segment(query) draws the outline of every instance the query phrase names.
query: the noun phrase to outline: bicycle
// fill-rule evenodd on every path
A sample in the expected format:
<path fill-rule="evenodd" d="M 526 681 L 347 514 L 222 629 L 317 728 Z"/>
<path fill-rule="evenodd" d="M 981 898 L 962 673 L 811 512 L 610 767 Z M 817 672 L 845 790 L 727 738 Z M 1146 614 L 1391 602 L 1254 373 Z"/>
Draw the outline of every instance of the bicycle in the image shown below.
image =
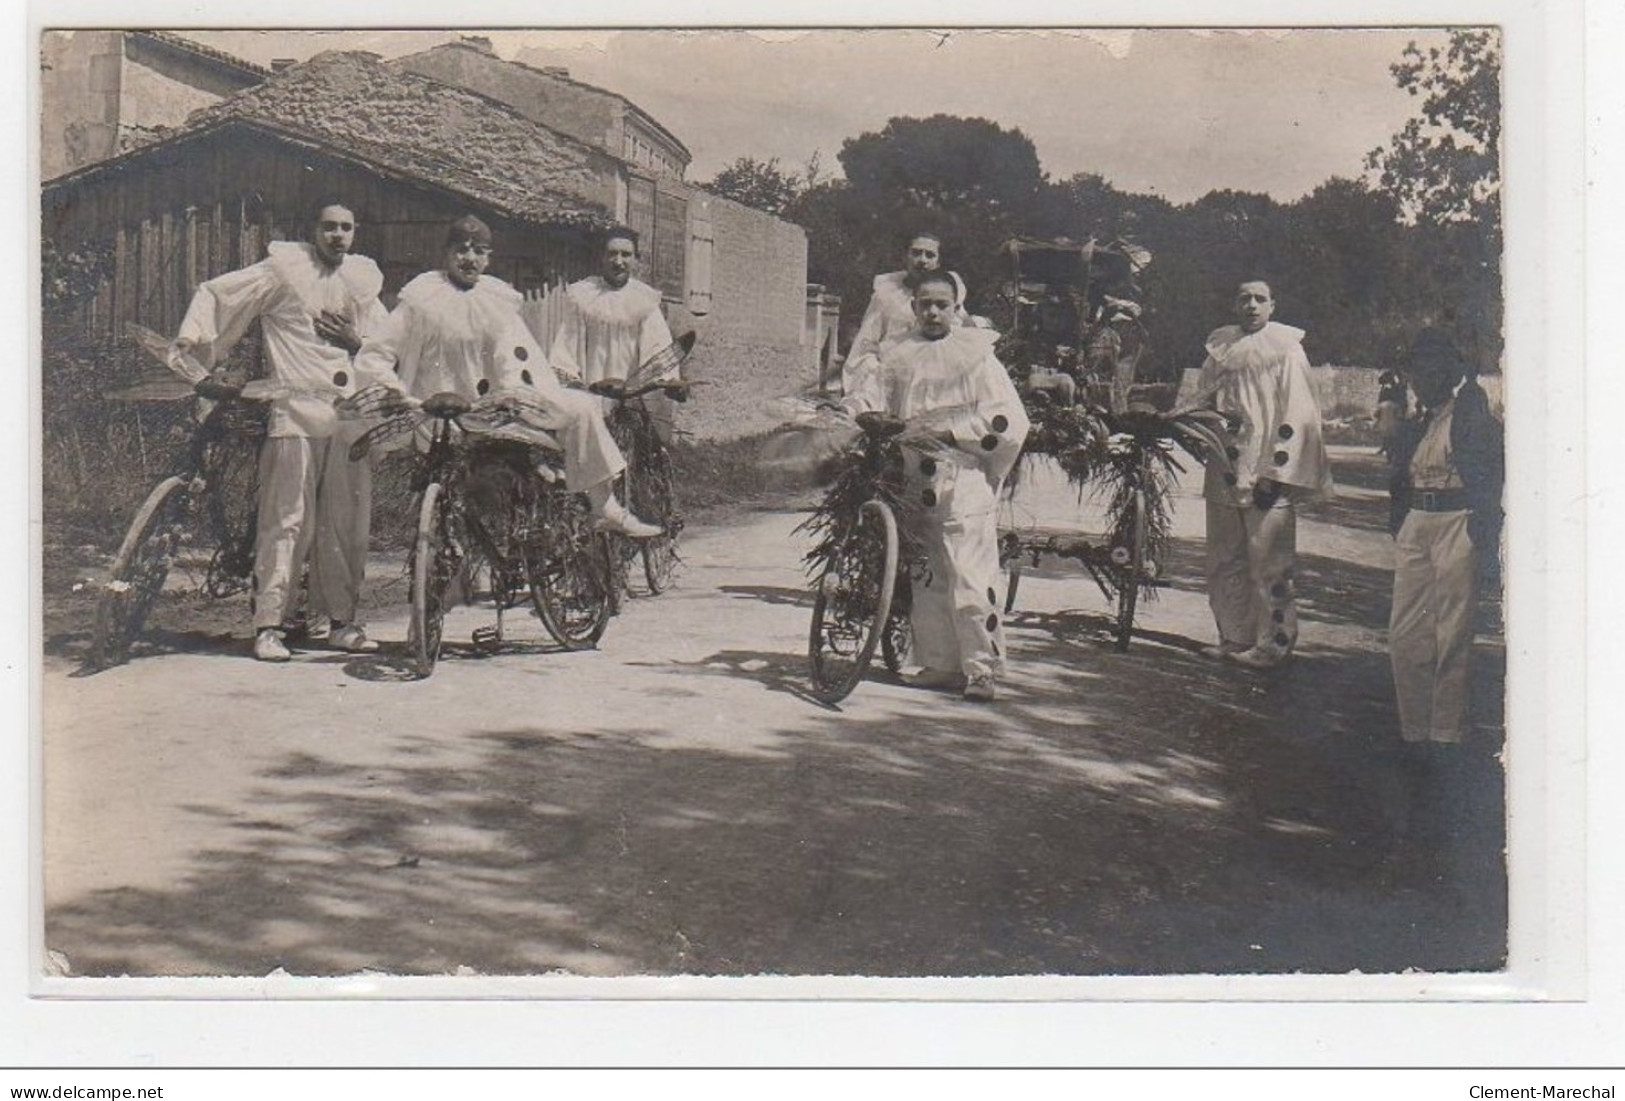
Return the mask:
<path fill-rule="evenodd" d="M 910 649 L 908 618 L 912 572 L 922 556 L 896 518 L 903 507 L 903 451 L 911 425 L 885 413 L 864 412 L 851 419 L 862 435 L 839 458 L 836 476 L 819 507 L 794 530 L 818 536 L 818 542 L 804 557 L 810 572 L 816 572 L 808 649 L 812 695 L 829 705 L 840 702 L 862 681 L 878 647 L 889 671 L 899 673 Z"/>
<path fill-rule="evenodd" d="M 445 611 L 468 595 L 480 565 L 488 568 L 497 624 L 474 631 L 475 646 L 487 648 L 502 644 L 504 611 L 527 594 L 536 613 L 558 644 L 569 650 L 590 649 L 600 639 L 610 616 L 610 581 L 601 537 L 595 532 L 586 498 L 566 489 L 556 441 L 533 421 L 546 416 L 532 400 L 518 395 L 491 396 L 472 401 L 453 393 L 436 394 L 420 402 L 377 384 L 339 403 L 341 416 L 385 418 L 352 445 L 351 458 L 360 459 L 373 447 L 426 430 L 429 441 L 413 480 L 418 521 L 408 563 L 412 606 L 407 647 L 419 676 L 431 676 L 442 649 Z"/>
<path fill-rule="evenodd" d="M 279 391 L 263 381 L 240 386 L 206 378 L 157 400 L 196 396 L 208 403 L 175 470 L 154 487 L 137 510 L 115 556 L 98 601 L 89 662 L 91 669 L 103 669 L 126 662 L 174 568 L 202 572 L 195 588 L 218 600 L 249 589 L 254 561 L 259 450 L 267 431 L 268 409 L 265 403 Z"/>
<path fill-rule="evenodd" d="M 615 540 L 618 564 L 616 602 L 618 608 L 620 592 L 631 589 L 627 576 L 632 558 L 640 558 L 649 595 L 658 595 L 671 587 L 680 561 L 675 547 L 684 523 L 676 505 L 670 455 L 651 411 L 641 398 L 658 390 L 683 403 L 694 383 L 671 377 L 691 353 L 696 335 L 689 331 L 633 371 L 626 380 L 608 379 L 590 384 L 587 389 L 612 403 L 604 419 L 627 464 L 622 479 L 623 501 L 634 515 L 663 529 L 661 534 L 648 540 Z"/>

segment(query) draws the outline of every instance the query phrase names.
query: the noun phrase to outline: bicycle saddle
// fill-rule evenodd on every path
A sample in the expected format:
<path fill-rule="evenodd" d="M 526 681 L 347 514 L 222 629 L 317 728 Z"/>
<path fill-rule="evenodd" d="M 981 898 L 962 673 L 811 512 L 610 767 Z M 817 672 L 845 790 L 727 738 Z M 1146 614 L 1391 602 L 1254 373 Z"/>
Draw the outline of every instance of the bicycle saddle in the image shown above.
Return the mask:
<path fill-rule="evenodd" d="M 859 427 L 868 434 L 883 438 L 895 436 L 903 432 L 906 427 L 906 422 L 887 413 L 879 411 L 866 411 L 856 415 L 855 420 Z"/>
<path fill-rule="evenodd" d="M 453 392 L 441 392 L 431 396 L 424 401 L 422 408 L 429 415 L 449 420 L 467 413 L 471 408 L 471 401 Z"/>

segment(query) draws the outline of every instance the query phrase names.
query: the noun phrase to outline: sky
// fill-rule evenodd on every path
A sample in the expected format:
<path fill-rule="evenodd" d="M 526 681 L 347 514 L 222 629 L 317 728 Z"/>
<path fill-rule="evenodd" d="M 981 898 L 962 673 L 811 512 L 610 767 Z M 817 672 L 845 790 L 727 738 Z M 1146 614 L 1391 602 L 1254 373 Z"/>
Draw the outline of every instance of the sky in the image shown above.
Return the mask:
<path fill-rule="evenodd" d="M 946 114 L 985 118 L 1026 133 L 1051 179 L 1097 173 L 1119 188 L 1186 202 L 1217 188 L 1264 192 L 1283 202 L 1299 198 L 1333 176 L 1362 177 L 1366 153 L 1385 144 L 1417 109 L 1418 101 L 1396 86 L 1389 71 L 1408 42 L 1441 45 L 1448 36 L 1439 30 L 1302 29 L 1289 31 L 1105 30 L 717 30 L 483 31 L 463 27 L 453 31 L 282 31 L 195 30 L 183 32 L 210 45 L 264 64 L 275 58 L 305 59 L 324 49 L 362 49 L 393 58 L 468 34 L 484 34 L 500 56 L 534 65 L 564 66 L 575 79 L 612 90 L 632 100 L 678 136 L 694 155 L 687 178 L 702 183 L 739 157 L 777 158 L 782 168 L 798 170 L 816 153 L 826 173 L 836 173 L 843 140 L 883 128 L 890 117 Z"/>

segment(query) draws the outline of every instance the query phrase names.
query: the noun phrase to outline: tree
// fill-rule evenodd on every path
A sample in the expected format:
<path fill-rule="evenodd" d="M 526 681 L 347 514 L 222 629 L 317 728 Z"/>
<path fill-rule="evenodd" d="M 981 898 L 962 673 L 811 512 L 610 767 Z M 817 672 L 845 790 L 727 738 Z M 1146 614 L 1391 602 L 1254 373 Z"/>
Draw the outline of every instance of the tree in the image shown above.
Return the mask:
<path fill-rule="evenodd" d="M 797 177 L 782 170 L 776 157 L 761 161 L 749 156 L 740 157 L 725 168 L 711 181 L 700 186 L 718 195 L 776 216 L 781 215 L 807 186 L 806 180 L 817 171 L 817 155 L 809 163 L 809 177 Z"/>
<path fill-rule="evenodd" d="M 1501 91 L 1499 31 L 1485 28 L 1452 31 L 1447 47 L 1420 50 L 1413 41 L 1404 49 L 1402 61 L 1390 67 L 1399 87 L 1422 99 L 1420 116 L 1411 118 L 1385 149 L 1371 151 L 1366 165 L 1379 174 L 1380 185 L 1396 196 L 1410 218 L 1437 224 L 1474 219 L 1499 226 Z"/>
<path fill-rule="evenodd" d="M 1372 151 L 1367 166 L 1379 173 L 1379 185 L 1395 197 L 1418 232 L 1410 236 L 1414 259 L 1407 281 L 1419 291 L 1417 322 L 1445 327 L 1480 369 L 1494 369 L 1500 357 L 1502 316 L 1500 166 L 1501 66 L 1499 31 L 1482 28 L 1451 31 L 1448 47 L 1421 50 L 1412 42 L 1391 70 L 1399 86 L 1422 99 L 1420 116 L 1411 119 L 1385 149 Z"/>

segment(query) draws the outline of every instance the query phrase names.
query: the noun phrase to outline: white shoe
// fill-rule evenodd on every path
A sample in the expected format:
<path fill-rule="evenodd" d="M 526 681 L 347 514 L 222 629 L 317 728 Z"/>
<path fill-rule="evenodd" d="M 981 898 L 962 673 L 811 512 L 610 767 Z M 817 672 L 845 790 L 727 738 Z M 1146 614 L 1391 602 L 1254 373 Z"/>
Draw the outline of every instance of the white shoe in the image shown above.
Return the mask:
<path fill-rule="evenodd" d="M 640 540 L 654 538 L 662 534 L 663 528 L 645 522 L 634 515 L 622 505 L 612 500 L 595 522 L 595 530 L 619 534 L 631 539 Z"/>
<path fill-rule="evenodd" d="M 993 673 L 977 673 L 969 677 L 963 691 L 963 699 L 975 702 L 993 702 L 996 697 L 996 681 Z"/>
<path fill-rule="evenodd" d="M 1283 664 L 1286 659 L 1285 655 L 1276 656 L 1256 647 L 1252 647 L 1240 652 L 1229 655 L 1229 660 L 1238 664 L 1255 669 L 1271 669 Z"/>
<path fill-rule="evenodd" d="M 379 643 L 368 636 L 360 625 L 348 624 L 332 630 L 329 641 L 331 647 L 354 653 L 373 653 L 379 649 Z"/>
<path fill-rule="evenodd" d="M 257 632 L 253 647 L 254 656 L 257 660 L 269 662 L 288 662 L 291 658 L 291 653 L 283 641 L 280 632 L 273 628 L 263 628 Z"/>

